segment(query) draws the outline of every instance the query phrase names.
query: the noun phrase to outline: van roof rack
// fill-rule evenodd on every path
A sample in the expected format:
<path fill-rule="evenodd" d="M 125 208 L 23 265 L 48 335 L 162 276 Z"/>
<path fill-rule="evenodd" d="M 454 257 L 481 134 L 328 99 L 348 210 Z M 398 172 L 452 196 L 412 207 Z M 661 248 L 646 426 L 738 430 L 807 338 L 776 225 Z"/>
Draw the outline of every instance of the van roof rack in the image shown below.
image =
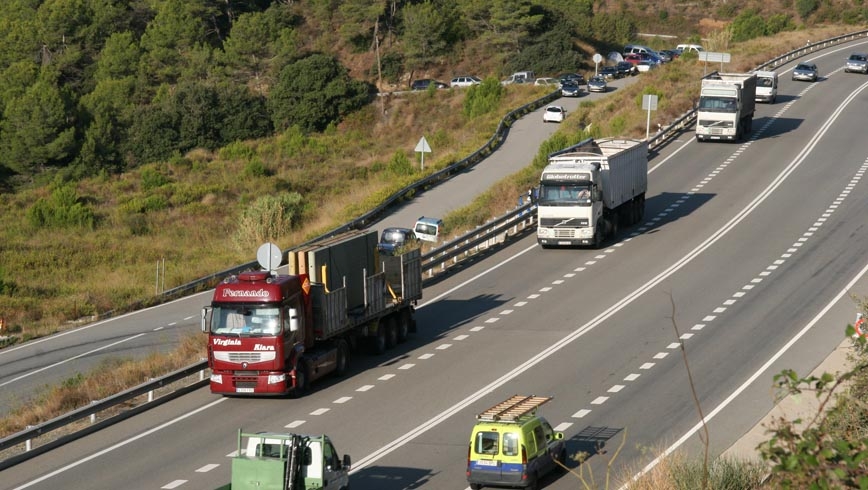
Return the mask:
<path fill-rule="evenodd" d="M 477 415 L 477 420 L 488 421 L 515 421 L 525 416 L 533 414 L 539 406 L 551 400 L 552 397 L 514 395 L 506 400 L 497 404 Z"/>

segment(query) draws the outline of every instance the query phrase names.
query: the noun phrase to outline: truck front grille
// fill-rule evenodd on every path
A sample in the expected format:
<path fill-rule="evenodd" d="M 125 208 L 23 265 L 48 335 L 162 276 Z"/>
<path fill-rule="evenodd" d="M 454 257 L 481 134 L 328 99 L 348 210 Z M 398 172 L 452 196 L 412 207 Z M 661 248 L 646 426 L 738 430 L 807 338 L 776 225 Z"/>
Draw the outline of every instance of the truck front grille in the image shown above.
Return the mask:
<path fill-rule="evenodd" d="M 244 362 L 251 363 L 267 362 L 272 361 L 276 358 L 276 352 L 263 352 L 241 351 L 219 351 L 214 353 L 214 358 L 219 361 L 235 363 L 239 364 Z"/>

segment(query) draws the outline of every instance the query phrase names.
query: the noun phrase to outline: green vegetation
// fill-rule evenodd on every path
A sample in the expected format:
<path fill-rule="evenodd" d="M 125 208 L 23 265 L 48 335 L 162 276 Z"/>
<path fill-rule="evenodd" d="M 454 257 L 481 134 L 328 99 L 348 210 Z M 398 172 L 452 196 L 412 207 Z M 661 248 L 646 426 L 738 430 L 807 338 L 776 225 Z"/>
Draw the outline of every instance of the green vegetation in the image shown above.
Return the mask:
<path fill-rule="evenodd" d="M 708 13 L 670 5 L 662 9 L 637 9 L 579 1 L 526 0 L 391 2 L 352 0 L 333 8 L 334 2 L 218 1 L 18 0 L 0 9 L 0 216 L 5 224 L 0 234 L 0 312 L 14 343 L 153 298 L 153 262 L 167 259 L 166 286 L 172 287 L 250 259 L 254 245 L 266 238 L 287 247 L 378 205 L 391 192 L 470 153 L 485 143 L 505 112 L 541 96 L 543 89 L 499 86 L 499 76 L 527 68 L 542 74 L 591 70 L 590 54 L 617 49 L 646 27 L 687 37 L 691 43 L 714 32 L 697 30 Z M 663 94 L 654 122 L 667 123 L 691 107 L 700 66 L 685 59 L 600 103 L 584 103 L 543 146 L 531 167 L 499 183 L 472 205 L 446 218 L 449 228 L 471 227 L 515 205 L 514 197 L 534 184 L 546 153 L 593 135 L 644 135 L 644 114 L 636 103 L 642 93 Z M 733 23 L 723 41 L 756 39 L 733 50 L 739 69 L 747 69 L 775 54 L 846 29 L 798 30 L 818 20 L 856 24 L 867 20 L 862 3 L 799 1 L 798 19 L 753 1 L 717 16 Z M 192 338 L 171 362 L 158 355 L 141 362 L 112 361 L 112 368 L 76 376 L 0 425 L 0 433 L 10 433 L 111 393 L 200 358 L 201 339 Z M 372 97 L 373 87 L 393 91 L 422 76 L 447 78 L 462 71 L 487 77 L 484 84 L 467 91 L 445 90 L 407 96 Z M 419 134 L 427 135 L 436 152 L 423 173 L 408 156 Z M 800 457 L 777 449 L 770 454 L 791 468 Z M 758 37 L 780 32 L 774 40 Z M 97 375 L 112 371 L 110 381 Z"/>

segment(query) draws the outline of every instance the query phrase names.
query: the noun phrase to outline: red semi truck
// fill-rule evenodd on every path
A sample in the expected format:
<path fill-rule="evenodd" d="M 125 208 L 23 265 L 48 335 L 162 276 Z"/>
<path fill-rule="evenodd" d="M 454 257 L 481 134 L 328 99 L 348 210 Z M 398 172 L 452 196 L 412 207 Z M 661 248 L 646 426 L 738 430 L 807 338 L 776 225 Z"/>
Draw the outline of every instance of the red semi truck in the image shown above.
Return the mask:
<path fill-rule="evenodd" d="M 376 355 L 406 339 L 409 333 L 415 331 L 414 306 L 422 295 L 421 253 L 417 248 L 392 256 L 380 256 L 377 252 L 377 234 L 375 230 L 349 232 L 288 252 L 287 257 L 289 274 L 281 275 L 272 271 L 283 259 L 279 248 L 270 244 L 263 245 L 257 255 L 264 270 L 245 272 L 228 277 L 216 287 L 211 304 L 203 308 L 202 329 L 208 336 L 208 362 L 211 369 L 210 386 L 213 393 L 240 395 L 302 395 L 309 387 L 310 383 L 331 373 L 342 374 L 347 370 L 350 352 L 366 344 Z"/>

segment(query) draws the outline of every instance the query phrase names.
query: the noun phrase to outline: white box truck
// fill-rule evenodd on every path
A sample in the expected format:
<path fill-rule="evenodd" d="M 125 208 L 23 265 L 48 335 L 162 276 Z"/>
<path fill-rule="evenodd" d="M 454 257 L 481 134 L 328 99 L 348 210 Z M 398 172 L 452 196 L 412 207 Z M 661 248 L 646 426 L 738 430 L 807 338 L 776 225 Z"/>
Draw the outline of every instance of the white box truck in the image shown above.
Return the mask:
<path fill-rule="evenodd" d="M 541 175 L 537 204 L 538 220 L 537 239 L 542 248 L 558 246 L 590 246 L 597 248 L 608 238 L 614 236 L 619 226 L 629 226 L 641 220 L 644 214 L 648 167 L 648 141 L 618 138 L 605 138 L 597 140 L 590 138 L 583 142 L 550 155 L 548 163 Z"/>
<path fill-rule="evenodd" d="M 755 101 L 758 102 L 775 103 L 778 89 L 778 74 L 773 71 L 756 71 L 753 73 L 757 76 Z"/>
<path fill-rule="evenodd" d="M 755 105 L 757 77 L 754 73 L 724 73 L 714 72 L 702 78 L 701 83 L 700 97 L 697 107 L 696 137 L 698 141 L 717 140 L 727 140 L 732 141 L 739 140 L 751 132 Z"/>

